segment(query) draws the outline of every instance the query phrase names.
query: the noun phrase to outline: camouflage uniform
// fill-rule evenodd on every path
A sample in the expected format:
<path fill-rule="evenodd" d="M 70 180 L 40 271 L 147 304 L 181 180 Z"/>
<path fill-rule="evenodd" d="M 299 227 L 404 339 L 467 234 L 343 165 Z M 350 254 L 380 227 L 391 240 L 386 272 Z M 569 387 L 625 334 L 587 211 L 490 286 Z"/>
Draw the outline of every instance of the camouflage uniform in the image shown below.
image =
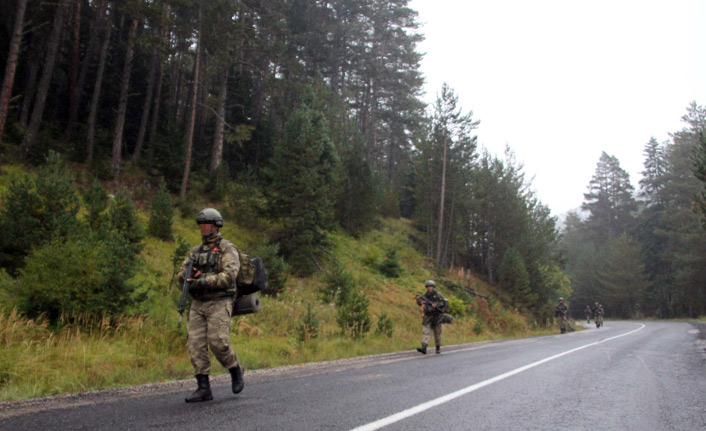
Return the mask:
<path fill-rule="evenodd" d="M 421 306 L 423 301 L 425 301 L 424 308 L 424 315 L 422 321 L 422 337 L 421 341 L 423 347 L 429 344 L 432 332 L 434 335 L 435 343 L 437 347 L 441 346 L 441 340 L 443 309 L 442 309 L 445 299 L 443 295 L 434 288 L 431 292 L 427 292 L 423 295 L 416 297 L 417 304 Z"/>
<path fill-rule="evenodd" d="M 598 304 L 595 305 L 593 309 L 593 315 L 597 328 L 601 326 L 602 326 L 603 322 L 604 309 L 603 309 L 602 305 Z"/>
<path fill-rule="evenodd" d="M 234 245 L 217 234 L 207 242 L 190 250 L 189 256 L 194 262 L 194 273 L 197 269 L 202 272 L 191 285 L 190 292 L 192 299 L 188 322 L 188 338 L 187 345 L 196 375 L 210 375 L 210 362 L 208 354 L 209 347 L 218 361 L 227 369 L 238 366 L 238 360 L 229 343 L 229 339 L 233 302 L 236 291 L 235 282 L 240 266 L 239 255 Z M 188 258 L 182 265 L 178 275 L 181 284 L 183 281 Z"/>
<path fill-rule="evenodd" d="M 561 299 L 560 302 L 557 304 L 555 314 L 558 319 L 559 328 L 562 334 L 566 332 L 566 325 L 568 313 L 568 306 Z"/>

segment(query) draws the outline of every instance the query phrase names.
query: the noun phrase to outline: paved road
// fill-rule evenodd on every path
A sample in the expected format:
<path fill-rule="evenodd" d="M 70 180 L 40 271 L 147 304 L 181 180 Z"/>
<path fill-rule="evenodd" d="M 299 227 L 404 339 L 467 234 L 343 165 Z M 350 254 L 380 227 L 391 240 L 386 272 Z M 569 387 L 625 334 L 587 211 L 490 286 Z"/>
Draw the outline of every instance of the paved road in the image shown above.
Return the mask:
<path fill-rule="evenodd" d="M 667 322 L 607 322 L 603 328 L 536 338 L 470 344 L 445 348 L 441 355 L 409 352 L 247 373 L 245 391 L 238 395 L 229 394 L 227 376 L 216 378 L 213 402 L 186 405 L 182 398 L 193 390 L 194 383 L 187 381 L 30 402 L 0 404 L 0 430 L 146 430 L 150 429 L 209 430 L 542 430 L 706 430 L 706 324 Z"/>

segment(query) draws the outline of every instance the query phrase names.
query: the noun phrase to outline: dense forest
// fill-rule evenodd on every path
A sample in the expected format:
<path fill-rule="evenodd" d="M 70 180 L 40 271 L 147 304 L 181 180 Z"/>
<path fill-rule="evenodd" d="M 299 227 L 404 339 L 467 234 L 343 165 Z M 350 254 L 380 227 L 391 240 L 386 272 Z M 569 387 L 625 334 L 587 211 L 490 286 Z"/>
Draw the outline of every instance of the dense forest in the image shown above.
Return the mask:
<path fill-rule="evenodd" d="M 692 102 L 682 120 L 686 125 L 682 130 L 671 134 L 670 140 L 660 143 L 653 138 L 644 145 L 644 168 L 637 192 L 617 159 L 604 152 L 599 160 L 582 206 L 585 216 L 577 212 L 570 213 L 566 220 L 563 244 L 566 251 L 566 271 L 572 280 L 574 304 L 603 303 L 609 316 L 624 318 L 652 316 L 661 318 L 696 317 L 706 314 L 706 218 L 706 181 L 706 141 L 703 136 L 706 125 L 706 108 Z"/>
<path fill-rule="evenodd" d="M 596 301 L 604 302 L 609 317 L 679 317 L 706 314 L 706 233 L 699 225 L 706 173 L 701 132 L 706 125 L 704 110 L 694 103 L 687 112 L 688 128 L 674 134 L 672 142 L 646 144 L 645 176 L 636 195 L 617 159 L 604 153 L 585 197 L 584 214 L 570 214 L 562 236 L 549 208 L 540 202 L 509 147 L 502 159 L 480 149 L 474 132 L 481 122 L 460 105 L 454 90 L 444 84 L 431 107 L 423 104 L 419 22 L 407 0 L 55 0 L 11 0 L 0 3 L 0 65 L 5 65 L 0 105 L 0 163 L 41 167 L 36 181 L 26 177 L 13 180 L 0 202 L 0 266 L 11 278 L 42 284 L 26 266 L 50 258 L 47 242 L 58 248 L 85 245 L 87 230 L 125 262 L 140 251 L 141 235 L 131 214 L 130 173 L 139 169 L 147 175 L 139 188 L 151 196 L 178 195 L 177 207 L 185 214 L 195 211 L 194 202 L 221 202 L 226 217 L 265 233 L 268 247 L 298 276 L 319 271 L 326 258 L 329 233 L 340 230 L 357 237 L 375 227 L 378 217 L 410 218 L 424 240 L 419 245 L 436 268 L 466 268 L 499 288 L 503 302 L 540 320 L 550 315 L 558 296 L 571 297 L 574 310 Z M 63 163 L 84 165 L 96 182 L 76 193 Z M 104 291 L 130 288 L 116 272 L 93 282 Z M 118 300 L 103 308 L 98 301 L 90 309 L 119 313 L 127 306 Z M 107 214 L 98 180 L 116 196 Z M 150 223 L 146 233 L 172 239 Z M 108 256 L 94 256 L 98 265 L 110 265 Z M 25 312 L 47 312 L 27 305 Z"/>

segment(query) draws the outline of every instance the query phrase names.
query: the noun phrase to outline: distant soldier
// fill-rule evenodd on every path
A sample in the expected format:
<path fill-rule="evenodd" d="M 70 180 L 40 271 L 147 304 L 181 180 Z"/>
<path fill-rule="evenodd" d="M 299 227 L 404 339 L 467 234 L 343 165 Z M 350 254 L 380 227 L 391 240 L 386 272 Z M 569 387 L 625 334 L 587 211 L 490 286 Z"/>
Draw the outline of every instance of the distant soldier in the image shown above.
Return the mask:
<path fill-rule="evenodd" d="M 194 265 L 189 282 L 189 292 L 192 298 L 188 321 L 188 336 L 187 345 L 198 386 L 196 391 L 186 398 L 187 403 L 213 400 L 209 382 L 210 367 L 209 348 L 221 365 L 229 371 L 231 376 L 233 393 L 240 393 L 244 386 L 243 369 L 229 343 L 229 336 L 234 297 L 236 293 L 236 278 L 240 268 L 239 254 L 233 244 L 222 238 L 219 230 L 223 225 L 223 219 L 217 209 L 207 208 L 200 212 L 196 219 L 201 232 L 202 244 L 191 249 L 178 274 L 179 282 L 183 283 L 188 259 L 192 259 Z"/>
<path fill-rule="evenodd" d="M 568 313 L 568 306 L 564 302 L 563 297 L 560 297 L 557 305 L 555 309 L 555 314 L 558 319 L 558 322 L 561 333 L 562 334 L 566 333 L 566 325 Z"/>
<path fill-rule="evenodd" d="M 421 343 L 421 347 L 416 350 L 425 355 L 427 352 L 427 346 L 432 333 L 434 334 L 436 349 L 436 353 L 440 354 L 442 325 L 443 313 L 446 312 L 446 301 L 443 295 L 435 289 L 435 282 L 432 280 L 425 281 L 426 293 L 420 296 L 416 296 L 416 301 L 418 305 L 423 306 L 423 310 L 424 314 L 422 322 L 423 325 Z"/>
<path fill-rule="evenodd" d="M 600 328 L 602 326 L 603 322 L 604 310 L 602 306 L 602 305 L 597 302 L 595 302 L 595 304 L 592 311 L 593 311 L 593 316 L 596 326 L 596 328 Z"/>
<path fill-rule="evenodd" d="M 590 323 L 590 319 L 592 315 L 592 311 L 590 307 L 590 305 L 586 305 L 585 313 L 587 321 L 587 323 Z"/>

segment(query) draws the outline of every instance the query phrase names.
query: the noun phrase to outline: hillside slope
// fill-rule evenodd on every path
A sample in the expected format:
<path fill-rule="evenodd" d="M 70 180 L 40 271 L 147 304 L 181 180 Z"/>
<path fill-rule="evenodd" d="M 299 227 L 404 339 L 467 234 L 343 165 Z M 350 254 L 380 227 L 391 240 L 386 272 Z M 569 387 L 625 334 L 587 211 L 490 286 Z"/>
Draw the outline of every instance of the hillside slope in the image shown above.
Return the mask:
<path fill-rule="evenodd" d="M 435 273 L 432 265 L 416 248 L 418 232 L 406 219 L 385 219 L 377 221 L 375 228 L 357 239 L 339 232 L 330 234 L 330 245 L 319 272 L 308 278 L 289 277 L 284 290 L 276 297 L 262 296 L 262 313 L 233 318 L 231 342 L 240 360 L 248 370 L 411 349 L 418 345 L 421 331 L 421 312 L 413 296 L 423 292 L 424 280 L 435 279 L 440 291 L 451 300 L 455 319 L 453 324 L 444 326 L 443 341 L 445 345 L 499 337 L 546 333 L 546 329 L 531 330 L 522 315 L 505 308 L 498 299 L 489 301 L 468 295 L 462 287 L 493 297 L 492 288 L 463 270 Z M 100 316 L 64 316 L 53 326 L 42 318 L 30 319 L 17 312 L 7 294 L 15 280 L 0 271 L 0 400 L 18 399 L 185 378 L 193 374 L 185 346 L 186 336 L 185 324 L 177 330 L 179 289 L 172 280 L 173 268 L 171 263 L 178 241 L 163 241 L 148 237 L 144 242 L 139 269 L 133 280 L 139 286 L 136 291 L 137 305 L 119 318 Z M 340 309 L 330 300 L 324 300 L 324 293 L 337 289 L 327 278 L 337 267 L 368 302 L 366 310 L 370 320 L 369 330 L 358 338 L 349 330 L 344 331 L 338 319 Z M 227 219 L 222 234 L 246 252 L 254 249 L 262 239 L 258 231 L 241 227 Z M 175 216 L 174 235 L 189 245 L 197 244 L 201 239 L 192 218 Z M 148 224 L 148 194 L 137 191 L 133 195 L 145 195 L 136 201 L 141 224 Z M 214 361 L 214 374 L 226 372 Z M 395 269 L 390 276 L 383 275 L 389 267 Z M 7 177 L 3 174 L 2 186 L 7 187 Z M 204 201 L 203 206 L 219 206 Z M 4 173 L 15 171 L 8 167 Z"/>

